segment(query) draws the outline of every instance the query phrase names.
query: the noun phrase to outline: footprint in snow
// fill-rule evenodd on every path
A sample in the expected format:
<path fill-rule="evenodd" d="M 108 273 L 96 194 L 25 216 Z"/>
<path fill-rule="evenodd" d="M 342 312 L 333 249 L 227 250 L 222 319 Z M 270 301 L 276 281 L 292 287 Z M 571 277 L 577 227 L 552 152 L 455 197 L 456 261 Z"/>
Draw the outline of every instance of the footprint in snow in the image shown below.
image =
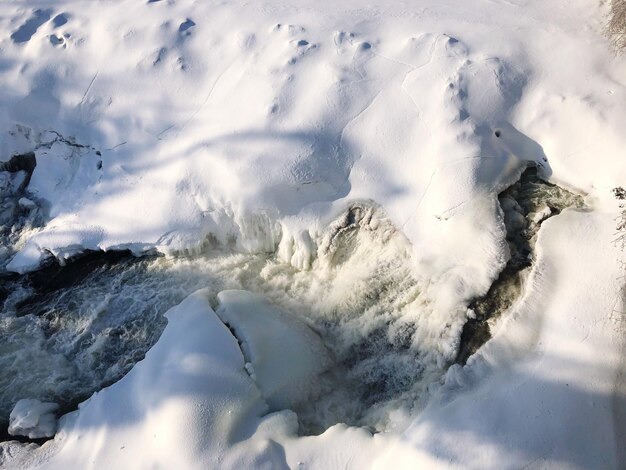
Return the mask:
<path fill-rule="evenodd" d="M 67 24 L 67 23 L 69 19 L 69 15 L 65 13 L 60 13 L 54 17 L 52 21 L 54 28 L 57 28 Z"/>
<path fill-rule="evenodd" d="M 57 47 L 61 47 L 66 48 L 67 46 L 64 37 L 62 36 L 54 35 L 54 34 L 49 36 L 50 43 L 54 46 Z"/>
<path fill-rule="evenodd" d="M 188 18 L 185 21 L 180 24 L 179 29 L 179 34 L 182 36 L 188 36 L 192 34 L 191 28 L 193 28 L 197 24 L 192 20 Z"/>
<path fill-rule="evenodd" d="M 295 64 L 299 58 L 309 54 L 312 51 L 318 48 L 318 45 L 309 43 L 306 39 L 301 39 L 296 41 L 292 41 L 292 43 L 295 43 L 296 49 L 296 55 L 289 60 L 289 64 Z"/>
<path fill-rule="evenodd" d="M 278 23 L 272 29 L 273 33 L 274 32 L 286 33 L 288 36 L 292 37 L 298 34 L 302 34 L 306 31 L 304 27 L 299 26 L 295 25 L 285 25 Z"/>
<path fill-rule="evenodd" d="M 336 31 L 334 37 L 334 42 L 337 47 L 338 47 L 344 44 L 345 42 L 352 43 L 355 37 L 355 33 L 349 33 L 342 31 Z"/>
<path fill-rule="evenodd" d="M 28 42 L 40 27 L 50 19 L 52 14 L 52 9 L 37 9 L 33 11 L 32 16 L 10 35 L 12 41 L 17 44 Z"/>

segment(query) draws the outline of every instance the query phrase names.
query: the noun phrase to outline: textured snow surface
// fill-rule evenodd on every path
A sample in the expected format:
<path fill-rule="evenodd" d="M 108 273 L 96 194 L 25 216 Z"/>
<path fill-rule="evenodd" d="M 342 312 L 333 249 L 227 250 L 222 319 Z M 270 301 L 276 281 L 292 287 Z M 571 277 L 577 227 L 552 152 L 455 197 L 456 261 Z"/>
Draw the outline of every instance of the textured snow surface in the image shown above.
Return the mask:
<path fill-rule="evenodd" d="M 35 399 L 22 399 L 16 403 L 11 413 L 8 431 L 10 435 L 19 436 L 25 436 L 31 438 L 37 438 L 50 437 L 54 436 L 56 429 L 56 417 L 55 413 L 58 409 L 57 403 L 42 402 Z"/>
<path fill-rule="evenodd" d="M 385 434 L 337 423 L 318 436 L 297 437 L 298 417 L 288 409 L 268 414 L 267 383 L 252 380 L 238 342 L 211 309 L 208 292 L 195 293 L 168 314 L 168 324 L 160 340 L 124 378 L 94 395 L 78 411 L 62 418 L 56 438 L 35 451 L 5 445 L 2 456 L 16 455 L 7 465 L 46 468 L 401 468 L 619 468 L 626 460 L 622 444 L 626 427 L 624 344 L 623 254 L 613 245 L 616 205 L 610 189 L 626 185 L 626 59 L 612 57 L 602 32 L 607 4 L 593 0 L 506 0 L 328 1 L 201 2 L 199 1 L 3 2 L 0 6 L 0 160 L 7 161 L 13 152 L 36 151 L 37 164 L 26 196 L 46 222 L 13 235 L 14 246 L 0 251 L 0 264 L 20 273 L 34 269 L 48 256 L 64 259 L 84 249 L 128 248 L 137 253 L 155 249 L 169 256 L 218 250 L 254 255 L 233 269 L 234 288 L 254 288 L 319 329 L 328 315 L 337 350 L 359 352 L 371 330 L 400 349 L 378 361 L 365 362 L 348 380 L 371 376 L 376 394 L 386 366 L 409 370 L 416 352 L 425 371 L 437 379 L 406 404 L 358 411 L 381 417 Z M 504 222 L 495 195 L 518 177 L 527 163 L 539 164 L 541 175 L 584 195 L 593 212 L 568 211 L 546 222 L 536 246 L 538 255 L 519 302 L 497 323 L 495 335 L 463 368 L 453 366 L 440 382 L 440 374 L 455 355 L 468 301 L 485 293 L 508 259 Z M 16 187 L 20 175 L 0 174 L 1 191 Z M 311 401 L 312 410 L 322 415 L 328 403 Z M 243 334 L 253 318 L 238 317 Z M 372 291 L 372 271 L 382 279 Z"/>

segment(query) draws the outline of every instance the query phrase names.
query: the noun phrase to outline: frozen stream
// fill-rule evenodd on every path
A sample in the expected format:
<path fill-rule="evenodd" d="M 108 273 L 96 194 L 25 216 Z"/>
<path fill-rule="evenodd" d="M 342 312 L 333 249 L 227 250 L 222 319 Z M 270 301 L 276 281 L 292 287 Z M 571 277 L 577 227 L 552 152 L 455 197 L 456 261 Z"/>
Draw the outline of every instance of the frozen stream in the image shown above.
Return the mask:
<path fill-rule="evenodd" d="M 337 365 L 321 379 L 325 390 L 320 399 L 298 408 L 303 433 L 316 433 L 337 422 L 385 429 L 389 411 L 419 407 L 429 385 L 438 382 L 452 360 L 423 338 L 438 332 L 428 323 L 430 304 L 421 281 L 412 270 L 410 245 L 375 206 L 355 204 L 331 226 L 311 270 L 298 270 L 280 261 L 275 254 L 259 255 L 232 254 L 218 251 L 189 258 L 150 257 L 138 259 L 123 253 L 91 253 L 62 268 L 55 265 L 27 276 L 2 279 L 0 327 L 0 427 L 5 432 L 9 414 L 17 399 L 28 398 L 57 402 L 65 413 L 99 389 L 120 379 L 158 339 L 165 325 L 164 313 L 198 288 L 210 288 L 213 305 L 218 306 L 217 294 L 224 289 L 244 289 L 263 294 L 274 303 L 304 319 L 321 335 Z M 581 199 L 566 191 L 540 181 L 532 169 L 527 171 L 520 182 L 501 196 L 513 257 L 500 280 L 486 297 L 472 303 L 478 319 L 463 331 L 462 354 L 466 357 L 488 338 L 487 318 L 506 310 L 520 292 L 519 272 L 532 264 L 532 248 L 540 222 L 569 206 L 581 206 Z M 445 325 L 440 326 L 439 342 L 456 340 L 447 336 Z"/>

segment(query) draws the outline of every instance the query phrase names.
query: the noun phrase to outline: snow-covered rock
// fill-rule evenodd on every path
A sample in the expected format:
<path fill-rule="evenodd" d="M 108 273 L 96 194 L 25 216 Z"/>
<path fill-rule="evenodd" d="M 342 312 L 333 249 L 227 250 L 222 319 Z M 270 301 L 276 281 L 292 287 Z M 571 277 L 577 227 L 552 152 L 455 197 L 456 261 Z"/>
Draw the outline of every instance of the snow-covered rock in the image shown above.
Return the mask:
<path fill-rule="evenodd" d="M 56 413 L 59 407 L 57 403 L 42 402 L 35 399 L 21 399 L 15 405 L 10 415 L 8 433 L 14 436 L 24 436 L 33 439 L 51 437 L 55 435 L 57 424 L 57 417 Z"/>
<path fill-rule="evenodd" d="M 248 291 L 223 291 L 218 294 L 220 306 L 216 313 L 234 332 L 241 343 L 241 348 L 247 361 L 246 368 L 259 388 L 264 398 L 274 410 L 291 408 L 301 402 L 315 399 L 320 390 L 319 375 L 331 367 L 332 359 L 318 335 L 301 320 L 271 304 L 261 296 Z"/>
<path fill-rule="evenodd" d="M 33 201 L 25 197 L 21 197 L 18 201 L 19 206 L 25 209 L 30 210 L 31 210 L 37 207 L 36 203 Z"/>

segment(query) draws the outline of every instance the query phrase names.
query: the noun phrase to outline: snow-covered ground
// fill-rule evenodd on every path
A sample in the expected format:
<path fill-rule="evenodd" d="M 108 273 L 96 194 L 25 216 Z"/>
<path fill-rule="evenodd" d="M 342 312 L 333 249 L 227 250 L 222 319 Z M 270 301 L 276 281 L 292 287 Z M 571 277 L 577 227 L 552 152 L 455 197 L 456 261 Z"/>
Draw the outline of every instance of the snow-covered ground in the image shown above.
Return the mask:
<path fill-rule="evenodd" d="M 321 1 L 122 1 L 16 1 L 0 3 L 0 161 L 18 152 L 35 151 L 37 162 L 25 200 L 10 194 L 23 176 L 0 172 L 1 214 L 21 214 L 19 230 L 1 236 L 0 265 L 20 274 L 36 269 L 50 255 L 63 260 L 86 249 L 129 249 L 137 254 L 158 252 L 173 258 L 200 254 L 215 262 L 220 276 L 206 276 L 206 286 L 169 311 L 161 338 L 129 373 L 60 419 L 56 437 L 39 448 L 1 443 L 0 463 L 11 468 L 400 468 L 623 468 L 626 464 L 626 396 L 623 253 L 613 242 L 618 205 L 611 188 L 626 185 L 626 58 L 614 57 L 602 32 L 608 5 L 594 0 L 433 0 Z M 492 326 L 493 337 L 463 366 L 453 365 L 470 301 L 486 293 L 510 257 L 498 193 L 516 181 L 529 163 L 545 178 L 584 196 L 588 211 L 567 210 L 542 225 L 520 300 Z M 345 386 L 338 386 L 334 364 L 351 364 L 349 379 L 364 385 L 353 398 L 356 411 L 346 410 Z M 320 435 L 300 436 L 298 419 L 329 428 Z M 397 349 L 363 349 L 376 334 Z M 2 318 L 1 328 L 17 328 L 18 320 Z M 199 276 L 185 288 L 203 283 Z"/>

